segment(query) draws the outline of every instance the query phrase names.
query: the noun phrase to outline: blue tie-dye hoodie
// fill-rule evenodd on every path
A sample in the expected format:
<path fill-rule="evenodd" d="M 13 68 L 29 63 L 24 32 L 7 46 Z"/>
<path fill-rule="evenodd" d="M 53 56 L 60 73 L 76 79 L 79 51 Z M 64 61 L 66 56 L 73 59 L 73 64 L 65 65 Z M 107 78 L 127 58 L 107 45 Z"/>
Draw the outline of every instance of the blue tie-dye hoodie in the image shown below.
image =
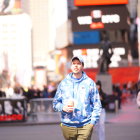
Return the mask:
<path fill-rule="evenodd" d="M 81 78 L 80 79 L 76 79 L 72 77 L 72 73 L 68 74 L 64 80 L 62 80 L 58 87 L 56 94 L 53 101 L 53 107 L 55 111 L 57 111 L 61 112 L 61 120 L 63 124 L 68 126 L 75 127 L 79 127 L 87 124 L 90 123 L 95 125 L 99 119 L 100 114 L 101 110 L 101 104 L 98 91 L 96 87 L 95 82 L 86 75 L 84 71 L 83 74 Z M 65 106 L 68 102 L 69 100 L 73 100 L 74 102 L 74 111 L 70 113 L 65 112 L 62 110 L 64 105 Z"/>

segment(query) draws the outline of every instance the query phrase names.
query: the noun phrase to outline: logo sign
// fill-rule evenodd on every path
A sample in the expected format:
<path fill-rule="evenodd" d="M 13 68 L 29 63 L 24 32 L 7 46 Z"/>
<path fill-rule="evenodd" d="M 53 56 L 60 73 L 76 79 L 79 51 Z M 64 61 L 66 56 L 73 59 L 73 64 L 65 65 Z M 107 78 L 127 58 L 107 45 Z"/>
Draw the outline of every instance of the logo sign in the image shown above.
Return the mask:
<path fill-rule="evenodd" d="M 71 14 L 72 20 L 72 30 L 75 31 L 85 31 L 97 29 L 103 30 L 107 29 L 108 30 L 128 29 L 129 27 L 128 23 L 127 22 L 128 16 L 128 12 L 127 8 L 123 5 L 119 5 L 117 6 L 106 6 L 102 7 L 102 6 L 92 8 L 78 9 L 72 11 L 72 16 Z"/>
<path fill-rule="evenodd" d="M 74 0 L 74 5 L 77 6 L 82 6 L 95 5 L 108 5 L 121 4 L 128 4 L 128 0 Z"/>

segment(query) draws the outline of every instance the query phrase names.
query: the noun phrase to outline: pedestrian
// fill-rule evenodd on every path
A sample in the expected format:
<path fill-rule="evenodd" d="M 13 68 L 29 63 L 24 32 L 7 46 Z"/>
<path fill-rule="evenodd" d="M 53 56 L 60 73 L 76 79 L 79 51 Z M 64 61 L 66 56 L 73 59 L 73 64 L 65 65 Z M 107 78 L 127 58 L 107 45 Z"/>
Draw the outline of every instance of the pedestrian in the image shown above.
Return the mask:
<path fill-rule="evenodd" d="M 139 109 L 140 109 L 140 80 L 138 83 L 138 88 L 136 101 Z"/>
<path fill-rule="evenodd" d="M 137 95 L 137 104 L 139 109 L 140 109 L 140 89 Z"/>
<path fill-rule="evenodd" d="M 98 140 L 105 140 L 105 122 L 106 116 L 106 112 L 105 108 L 106 110 L 107 100 L 107 96 L 105 92 L 104 92 L 102 88 L 102 84 L 100 80 L 99 79 L 96 83 L 98 91 L 99 91 L 100 98 L 102 106 L 102 109 L 99 121 L 97 124 L 97 128 L 96 126 L 97 130 L 97 136 Z"/>
<path fill-rule="evenodd" d="M 57 111 L 61 112 L 61 126 L 63 134 L 65 140 L 91 140 L 91 136 L 95 125 L 98 121 L 100 116 L 101 110 L 101 104 L 99 95 L 95 82 L 89 78 L 83 70 L 84 66 L 84 62 L 82 57 L 80 56 L 74 56 L 71 61 L 71 68 L 72 72 L 69 73 L 64 80 L 62 80 L 58 86 L 53 102 L 53 107 L 55 111 Z"/>

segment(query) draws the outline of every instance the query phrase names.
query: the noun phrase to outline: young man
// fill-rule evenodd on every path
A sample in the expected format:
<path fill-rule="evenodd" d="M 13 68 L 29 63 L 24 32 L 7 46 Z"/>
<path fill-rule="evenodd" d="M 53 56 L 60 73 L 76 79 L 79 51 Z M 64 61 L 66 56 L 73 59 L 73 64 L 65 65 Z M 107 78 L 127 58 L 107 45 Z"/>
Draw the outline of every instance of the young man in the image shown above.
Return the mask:
<path fill-rule="evenodd" d="M 73 56 L 71 64 L 71 68 L 72 72 L 68 74 L 64 80 L 62 80 L 58 87 L 56 94 L 53 101 L 53 107 L 55 111 L 60 111 L 61 113 L 61 122 L 62 120 L 61 126 L 64 137 L 67 140 L 91 140 L 91 137 L 93 128 L 99 119 L 101 111 L 101 104 L 99 94 L 95 84 L 94 81 L 89 78 L 83 70 L 84 66 L 84 62 L 81 56 Z"/>

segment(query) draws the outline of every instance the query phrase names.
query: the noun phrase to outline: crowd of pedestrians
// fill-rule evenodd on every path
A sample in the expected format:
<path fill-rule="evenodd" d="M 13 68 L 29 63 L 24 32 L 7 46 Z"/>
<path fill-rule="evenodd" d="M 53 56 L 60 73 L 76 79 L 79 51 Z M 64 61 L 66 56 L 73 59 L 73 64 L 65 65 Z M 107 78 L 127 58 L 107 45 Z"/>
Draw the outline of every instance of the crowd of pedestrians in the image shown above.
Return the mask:
<path fill-rule="evenodd" d="M 3 89 L 2 87 L 0 90 L 0 97 L 11 98 L 20 98 L 24 97 L 25 98 L 29 101 L 30 99 L 39 98 L 53 98 L 55 94 L 56 90 L 56 86 L 57 87 L 55 82 L 51 82 L 47 85 L 45 85 L 44 84 L 43 89 L 40 89 L 38 88 L 34 85 L 33 85 L 30 87 L 29 88 L 25 88 L 19 85 L 14 85 L 16 86 L 12 87 L 9 85 Z"/>
<path fill-rule="evenodd" d="M 4 70 L 0 77 L 0 99 L 1 97 L 8 98 L 24 98 L 27 100 L 28 104 L 31 99 L 44 98 L 52 98 L 54 97 L 56 92 L 57 86 L 60 83 L 53 82 L 53 81 L 48 83 L 47 85 L 44 85 L 42 89 L 39 89 L 37 86 L 33 85 L 31 87 L 25 88 L 18 84 L 16 84 L 13 86 L 7 81 L 9 81 L 6 70 L 5 72 Z M 121 109 L 121 104 L 124 104 L 129 99 L 135 99 L 137 95 L 138 91 L 138 83 L 130 81 L 130 82 L 123 84 L 113 84 L 112 88 L 113 90 L 113 91 L 111 99 L 108 95 L 108 102 L 113 99 L 118 100 L 118 108 Z"/>

